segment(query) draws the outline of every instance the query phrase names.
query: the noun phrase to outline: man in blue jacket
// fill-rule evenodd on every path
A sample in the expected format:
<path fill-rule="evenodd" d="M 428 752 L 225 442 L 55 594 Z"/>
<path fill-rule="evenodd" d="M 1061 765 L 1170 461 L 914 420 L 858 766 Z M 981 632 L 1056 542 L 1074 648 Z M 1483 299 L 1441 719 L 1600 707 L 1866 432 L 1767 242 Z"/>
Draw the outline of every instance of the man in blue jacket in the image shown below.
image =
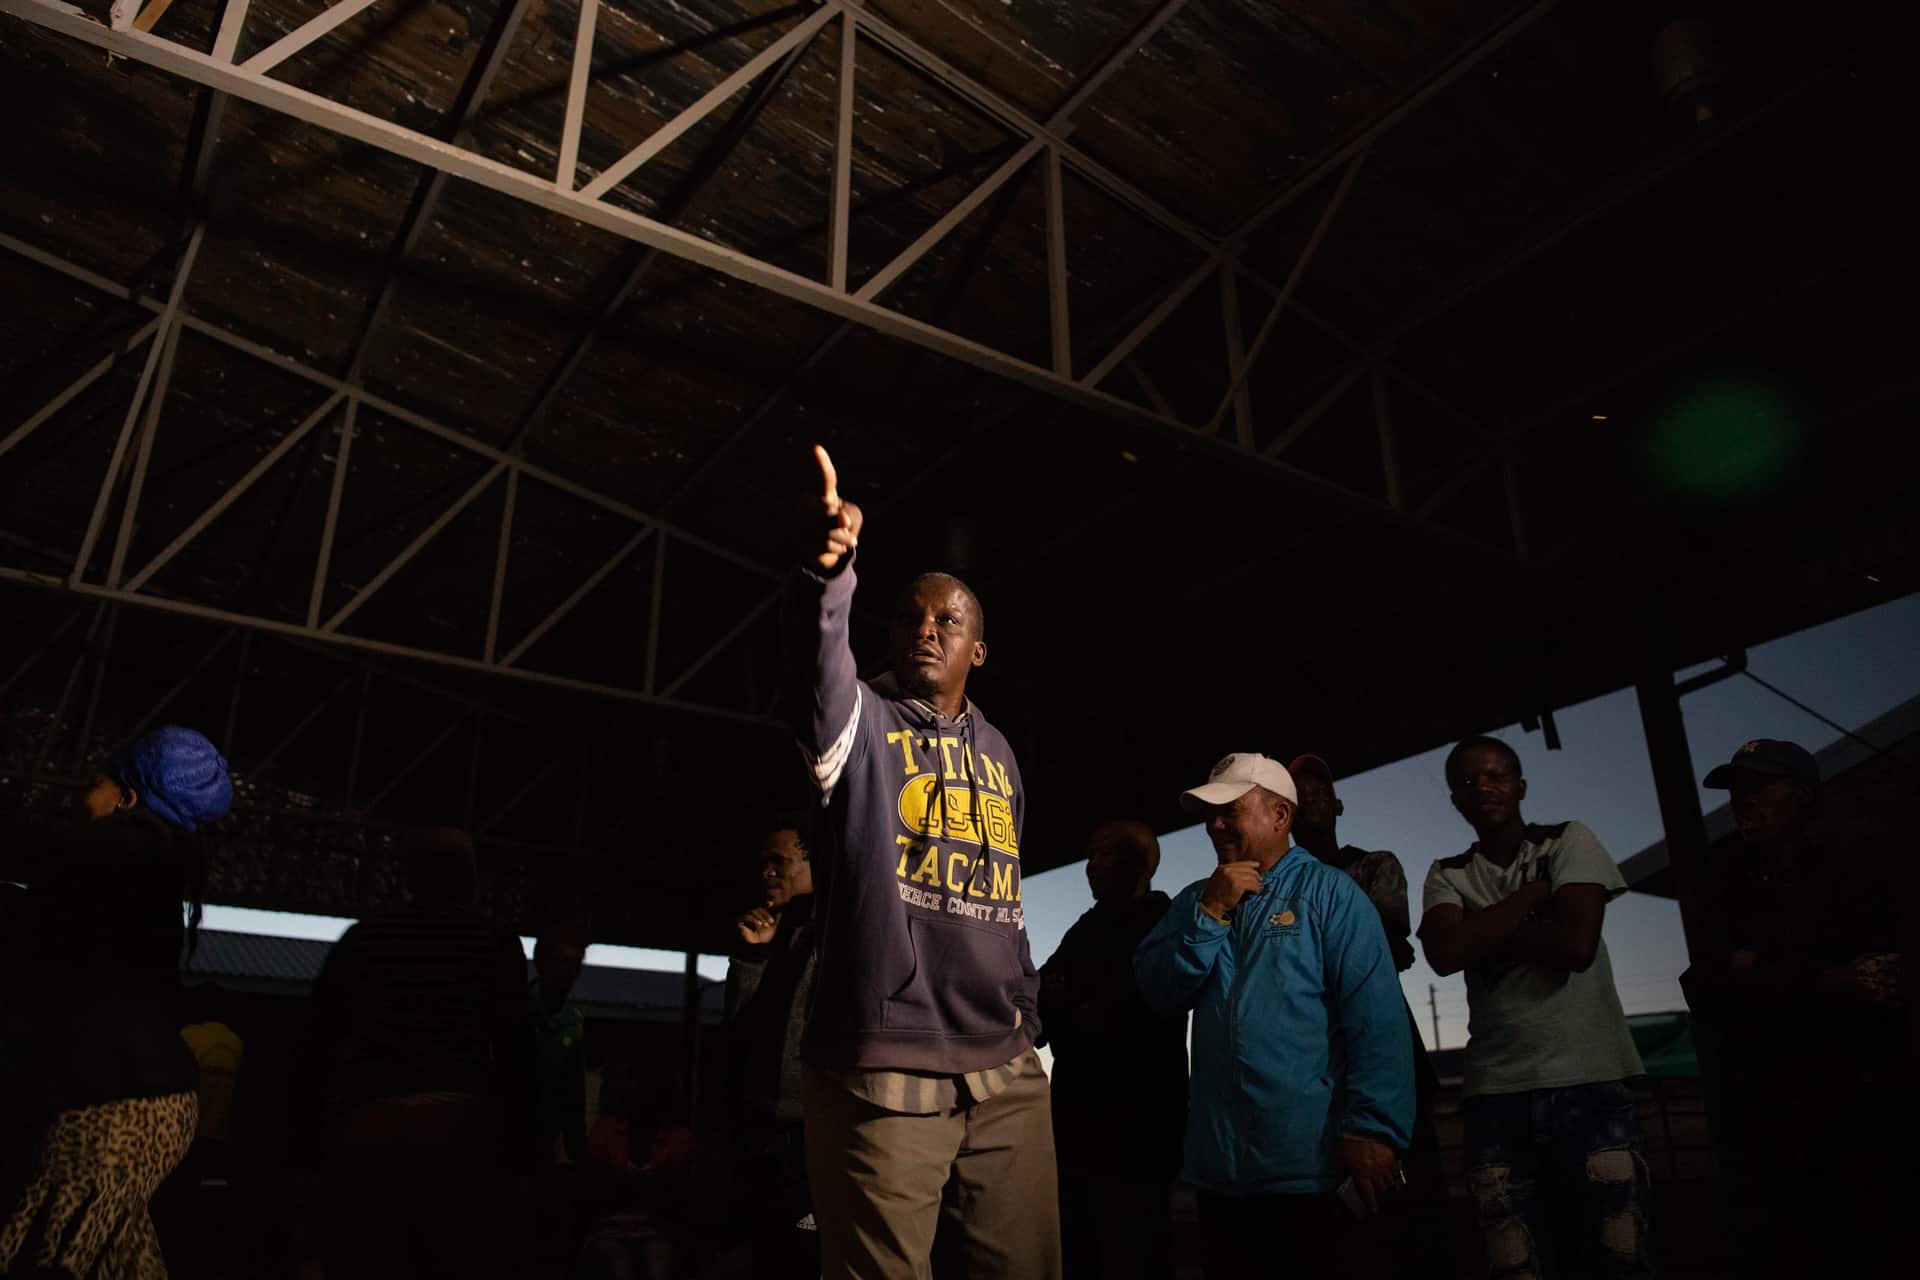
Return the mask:
<path fill-rule="evenodd" d="M 1289 843 L 1297 792 L 1286 768 L 1262 755 L 1235 753 L 1218 762 L 1206 784 L 1183 794 L 1183 808 L 1203 816 L 1219 864 L 1212 876 L 1185 889 L 1135 953 L 1140 988 L 1149 1005 L 1167 1011 L 1193 1009 L 1191 1110 L 1185 1146 L 1185 1179 L 1198 1188 L 1206 1275 L 1224 1277 L 1278 1270 L 1301 1276 L 1339 1276 L 1338 1246 L 1352 1219 L 1348 1198 L 1371 1214 L 1396 1176 L 1396 1152 L 1408 1144 L 1414 1105 L 1411 1039 L 1395 967 L 1377 912 L 1352 879 Z"/>
<path fill-rule="evenodd" d="M 872 681 L 859 679 L 848 640 L 862 512 L 839 496 L 831 460 L 816 448 L 821 480 L 817 523 L 808 531 L 790 605 L 810 686 L 793 726 L 823 806 L 813 866 L 818 956 L 810 1015 L 801 1045 L 804 1142 L 825 1274 L 835 1280 L 920 1280 L 964 1276 L 1010 1280 L 1059 1280 L 1058 1204 L 1048 1079 L 1036 1053 L 1038 980 L 1024 927 L 1019 855 L 1026 794 L 1010 745 L 965 693 L 968 676 L 986 657 L 980 602 L 958 578 L 928 573 L 911 582 L 893 607 L 890 671 Z"/>

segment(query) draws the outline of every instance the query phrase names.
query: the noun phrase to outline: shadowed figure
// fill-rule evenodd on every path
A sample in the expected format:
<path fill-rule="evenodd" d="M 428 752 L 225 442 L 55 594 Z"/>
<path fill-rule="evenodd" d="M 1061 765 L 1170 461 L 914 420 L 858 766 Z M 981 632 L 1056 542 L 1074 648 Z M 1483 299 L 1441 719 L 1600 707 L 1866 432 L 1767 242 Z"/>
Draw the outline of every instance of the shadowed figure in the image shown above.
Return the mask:
<path fill-rule="evenodd" d="M 524 1186 L 533 1169 L 531 1047 L 524 953 L 516 935 L 487 918 L 475 905 L 476 875 L 473 845 L 464 832 L 440 828 L 415 835 L 403 855 L 409 903 L 353 925 L 331 949 L 312 993 L 309 1024 L 293 1084 L 295 1162 L 320 1171 L 306 1198 L 304 1255 L 321 1259 L 329 1276 L 394 1277 L 495 1274 L 526 1249 Z"/>
<path fill-rule="evenodd" d="M 190 1148 L 199 1115 L 198 1068 L 179 1032 L 179 964 L 197 940 L 204 867 L 197 833 L 231 808 L 232 787 L 225 760 L 209 740 L 193 730 L 168 725 L 146 734 L 110 760 L 104 773 L 80 798 L 81 824 L 28 827 L 0 837 L 0 877 L 28 885 L 10 913 L 7 948 L 17 962 L 0 979 L 0 1059 L 9 1070 L 0 1119 L 0 1273 L 163 1278 L 166 1272 L 149 1211 L 149 1199 Z"/>
<path fill-rule="evenodd" d="M 1040 1010 L 1054 1058 L 1052 1074 L 1054 1136 L 1059 1169 L 1064 1272 L 1068 1279 L 1155 1280 L 1171 1275 L 1171 1184 L 1179 1172 L 1187 1109 L 1186 1015 L 1154 1012 L 1141 996 L 1133 967 L 1134 951 L 1170 906 L 1167 894 L 1150 888 L 1161 854 L 1152 830 L 1136 820 L 1101 824 L 1088 837 L 1087 879 L 1095 904 L 1076 921 L 1041 969 Z"/>

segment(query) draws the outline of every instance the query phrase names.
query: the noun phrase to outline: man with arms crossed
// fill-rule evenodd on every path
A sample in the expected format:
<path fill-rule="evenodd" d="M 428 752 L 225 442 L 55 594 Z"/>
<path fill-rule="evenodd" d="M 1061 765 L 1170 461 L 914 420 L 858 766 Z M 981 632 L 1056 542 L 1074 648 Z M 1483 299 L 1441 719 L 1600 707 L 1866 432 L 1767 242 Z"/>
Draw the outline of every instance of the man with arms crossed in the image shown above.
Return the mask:
<path fill-rule="evenodd" d="M 870 682 L 857 678 L 848 632 L 862 515 L 841 497 L 827 452 L 815 448 L 821 475 L 819 504 L 795 583 L 793 621 L 803 633 L 812 692 L 795 728 L 824 807 L 814 865 L 819 956 L 813 1008 L 802 1047 L 805 1144 L 825 1275 L 855 1280 L 961 1276 L 1053 1280 L 1060 1275 L 1058 1212 L 1048 1081 L 1035 1051 L 1037 986 L 1020 904 L 1019 841 L 1026 799 L 1011 748 L 964 693 L 969 672 L 986 661 L 982 611 L 970 589 L 948 574 L 926 574 L 908 584 L 893 612 L 890 673 Z"/>
<path fill-rule="evenodd" d="M 1654 1274 L 1648 1229 L 1648 1167 L 1628 1079 L 1644 1073 L 1614 986 L 1601 928 L 1606 902 L 1627 888 L 1613 861 L 1590 830 L 1578 822 L 1530 825 L 1519 814 L 1526 787 L 1517 753 L 1496 738 L 1476 737 L 1460 742 L 1445 760 L 1452 802 L 1478 837 L 1466 853 L 1434 862 L 1425 884 L 1425 911 L 1419 932 L 1429 963 L 1441 976 L 1465 970 L 1470 1009 L 1464 1106 L 1466 1166 L 1493 1277 L 1541 1277 L 1547 1256 L 1558 1273 L 1623 1279 Z"/>

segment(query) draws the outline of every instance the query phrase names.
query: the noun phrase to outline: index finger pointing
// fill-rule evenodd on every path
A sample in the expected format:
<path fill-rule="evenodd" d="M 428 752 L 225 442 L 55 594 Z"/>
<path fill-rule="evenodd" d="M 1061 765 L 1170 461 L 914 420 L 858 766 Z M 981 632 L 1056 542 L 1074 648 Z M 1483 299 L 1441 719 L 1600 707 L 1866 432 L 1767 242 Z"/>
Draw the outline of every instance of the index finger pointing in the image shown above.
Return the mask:
<path fill-rule="evenodd" d="M 837 472 L 827 451 L 823 446 L 815 444 L 814 454 L 820 469 L 823 483 L 823 497 L 830 501 L 837 499 Z"/>

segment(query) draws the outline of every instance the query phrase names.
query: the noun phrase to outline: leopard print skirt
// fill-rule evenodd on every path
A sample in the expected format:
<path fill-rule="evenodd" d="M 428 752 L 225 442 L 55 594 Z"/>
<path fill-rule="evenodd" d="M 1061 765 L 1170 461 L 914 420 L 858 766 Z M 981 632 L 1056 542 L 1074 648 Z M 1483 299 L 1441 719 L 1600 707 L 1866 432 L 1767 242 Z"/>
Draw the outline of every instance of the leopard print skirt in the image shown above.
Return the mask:
<path fill-rule="evenodd" d="M 199 1102 L 194 1092 L 127 1100 L 58 1112 L 43 1135 L 33 1174 L 0 1227 L 0 1273 L 41 1271 L 96 1280 L 164 1280 L 167 1274 L 148 1209 L 149 1198 L 187 1152 L 195 1132 Z"/>

